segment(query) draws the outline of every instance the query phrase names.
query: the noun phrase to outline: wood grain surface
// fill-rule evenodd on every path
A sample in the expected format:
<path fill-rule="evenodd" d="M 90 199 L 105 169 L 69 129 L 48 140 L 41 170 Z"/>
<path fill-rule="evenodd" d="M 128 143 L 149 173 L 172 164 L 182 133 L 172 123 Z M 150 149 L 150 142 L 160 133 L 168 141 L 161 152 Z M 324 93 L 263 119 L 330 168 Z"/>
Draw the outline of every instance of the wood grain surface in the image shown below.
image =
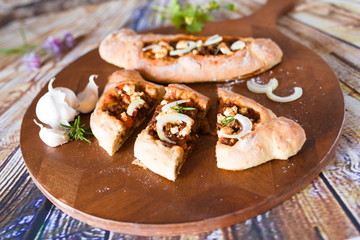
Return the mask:
<path fill-rule="evenodd" d="M 244 80 L 221 84 L 210 83 L 204 84 L 191 84 L 192 88 L 211 98 L 212 106 L 209 116 L 211 126 L 214 128 L 216 116 L 216 87 L 222 87 L 247 96 L 260 102 L 280 116 L 285 116 L 298 122 L 305 130 L 308 139 L 302 150 L 288 162 L 274 161 L 252 169 L 238 172 L 228 172 L 217 169 L 214 148 L 216 139 L 212 136 L 204 136 L 183 168 L 175 184 L 171 183 L 149 172 L 132 165 L 133 158 L 133 142 L 144 124 L 131 136 L 114 157 L 109 157 L 97 146 L 72 142 L 55 149 L 47 147 L 38 139 L 34 138 L 38 131 L 33 125 L 36 102 L 46 91 L 47 87 L 43 89 L 30 106 L 24 118 L 21 133 L 21 150 L 31 175 L 40 189 L 54 204 L 67 213 L 90 224 L 110 230 L 138 235 L 177 235 L 187 233 L 197 233 L 228 226 L 237 222 L 246 220 L 266 211 L 285 200 L 304 187 L 316 177 L 334 153 L 342 127 L 344 114 L 343 97 L 336 77 L 322 59 L 297 43 L 291 41 L 277 31 L 275 27 L 276 19 L 293 5 L 292 1 L 271 1 L 252 16 L 239 20 L 226 21 L 207 24 L 203 31 L 205 35 L 219 34 L 237 36 L 268 37 L 279 44 L 284 53 L 283 63 L 268 72 L 260 75 L 256 79 L 266 82 L 272 77 L 279 78 L 280 86 L 276 94 L 287 95 L 293 86 L 301 86 L 304 91 L 303 97 L 298 101 L 286 104 L 274 103 L 263 96 L 247 92 Z M 76 92 L 83 88 L 87 82 L 87 75 L 99 74 L 100 79 L 98 83 L 103 89 L 108 77 L 116 68 L 102 61 L 95 50 L 76 61 L 57 74 L 56 86 L 68 87 Z M 161 33 L 175 33 L 174 28 L 160 28 L 149 31 Z M 329 107 L 328 101 L 335 102 Z"/>
<path fill-rule="evenodd" d="M 31 43 L 40 43 L 50 34 L 58 35 L 68 29 L 77 37 L 81 37 L 74 49 L 68 53 L 59 61 L 47 60 L 42 66 L 40 71 L 28 73 L 21 64 L 17 56 L 0 56 L 0 129 L 1 133 L 0 158 L 0 183 L 1 187 L 0 200 L 0 238 L 9 239 L 26 237 L 30 239 L 78 238 L 83 237 L 94 239 L 139 239 L 134 236 L 99 229 L 80 222 L 63 213 L 49 203 L 30 180 L 23 161 L 18 161 L 20 124 L 28 106 L 48 80 L 77 58 L 97 46 L 98 42 L 109 32 L 122 26 L 129 26 L 138 31 L 169 23 L 164 21 L 150 8 L 154 5 L 166 5 L 167 1 L 155 1 L 148 3 L 141 1 L 110 2 L 93 6 L 84 6 L 64 12 L 30 18 L 20 21 L 14 21 L 0 29 L 1 36 L 0 48 L 12 47 L 22 44 L 17 29 L 24 26 Z M 342 27 L 349 36 L 353 36 L 360 22 L 354 18 L 350 24 L 341 24 L 336 20 L 342 17 L 344 11 L 356 15 L 356 8 L 348 3 L 356 1 L 335 1 L 316 0 L 297 3 L 297 8 L 278 21 L 277 26 L 282 33 L 319 54 L 329 65 L 340 80 L 345 102 L 345 123 L 339 146 L 329 165 L 324 169 L 323 173 L 302 191 L 289 200 L 267 212 L 245 222 L 211 232 L 207 232 L 196 235 L 181 235 L 172 239 L 299 239 L 299 235 L 304 239 L 346 239 L 359 236 L 359 166 L 360 152 L 358 144 L 360 138 L 359 129 L 359 82 L 360 50 L 352 43 L 340 37 L 334 38 L 331 33 Z M 248 0 L 235 1 L 238 8 L 235 12 L 220 11 L 214 15 L 216 20 L 232 19 L 249 15 L 259 9 L 264 4 L 263 0 L 252 1 Z M 292 16 L 298 13 L 306 13 L 314 19 L 305 24 Z M 331 13 L 324 10 L 320 15 L 307 6 L 318 3 L 317 11 L 337 5 Z M 320 28 L 322 19 L 329 19 L 334 27 L 324 31 Z M 18 205 L 9 199 L 24 199 Z M 78 19 L 77 24 L 71 19 Z"/>

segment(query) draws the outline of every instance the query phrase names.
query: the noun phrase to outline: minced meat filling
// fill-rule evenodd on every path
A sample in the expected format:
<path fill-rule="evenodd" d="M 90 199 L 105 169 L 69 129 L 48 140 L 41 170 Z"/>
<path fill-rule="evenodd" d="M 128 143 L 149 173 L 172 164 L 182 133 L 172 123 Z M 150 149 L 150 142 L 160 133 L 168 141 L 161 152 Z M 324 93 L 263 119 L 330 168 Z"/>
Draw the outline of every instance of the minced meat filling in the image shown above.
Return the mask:
<path fill-rule="evenodd" d="M 177 50 L 179 45 L 178 43 L 189 41 L 196 41 L 201 39 L 194 39 L 181 38 L 177 39 L 171 40 L 166 40 L 154 42 L 144 42 L 144 48 L 145 48 L 151 45 L 158 45 L 162 48 L 155 48 L 144 52 L 145 56 L 152 59 L 159 59 L 157 58 L 166 59 L 172 59 L 180 57 L 181 55 L 170 56 L 169 53 L 173 50 Z M 190 53 L 203 56 L 210 55 L 216 56 L 217 55 L 226 55 L 230 50 L 231 45 L 240 39 L 224 37 L 222 41 L 217 43 L 212 44 L 207 46 L 202 45 L 193 49 Z M 205 42 L 207 38 L 203 38 L 202 41 Z"/>
<path fill-rule="evenodd" d="M 153 99 L 146 93 L 144 87 L 139 85 L 127 84 L 121 83 L 114 88 L 115 91 L 111 94 L 105 99 L 104 99 L 102 111 L 107 112 L 111 116 L 113 116 L 125 123 L 125 125 L 129 128 L 134 126 L 135 121 L 144 118 L 148 114 L 150 107 L 153 103 Z M 126 114 L 127 109 L 131 102 L 139 98 L 145 101 L 145 104 L 139 105 L 133 112 L 132 117 Z"/>
<path fill-rule="evenodd" d="M 256 126 L 256 124 L 260 122 L 260 115 L 253 109 L 242 106 L 235 105 L 233 102 L 229 104 L 225 104 L 219 109 L 217 119 L 217 131 L 221 130 L 227 134 L 232 135 L 237 133 L 243 129 L 239 121 L 233 120 L 229 117 L 237 115 L 235 114 L 240 114 L 250 119 L 253 124 L 253 131 Z M 226 144 L 227 145 L 232 146 L 239 140 L 236 138 L 232 138 L 220 137 L 219 140 L 222 144 Z"/>
<path fill-rule="evenodd" d="M 176 143 L 176 144 L 169 143 L 165 141 L 161 141 L 164 145 L 170 147 L 174 145 L 178 145 L 185 149 L 187 149 L 197 141 L 198 137 L 197 133 L 200 131 L 200 124 L 198 120 L 199 112 L 200 112 L 199 108 L 195 103 L 191 102 L 187 102 L 179 105 L 181 107 L 192 108 L 196 108 L 193 110 L 185 110 L 178 112 L 188 116 L 195 121 L 191 127 L 191 131 L 189 132 L 184 131 L 186 127 L 186 122 L 174 123 L 168 123 L 164 125 L 163 129 L 165 136 Z M 151 135 L 156 139 L 159 139 L 156 128 L 157 118 L 162 111 L 162 107 L 165 105 L 159 105 L 156 109 L 152 119 L 151 120 L 148 125 L 149 133 Z M 178 100 L 168 100 L 169 103 Z M 176 112 L 178 111 L 171 110 L 171 112 Z"/>

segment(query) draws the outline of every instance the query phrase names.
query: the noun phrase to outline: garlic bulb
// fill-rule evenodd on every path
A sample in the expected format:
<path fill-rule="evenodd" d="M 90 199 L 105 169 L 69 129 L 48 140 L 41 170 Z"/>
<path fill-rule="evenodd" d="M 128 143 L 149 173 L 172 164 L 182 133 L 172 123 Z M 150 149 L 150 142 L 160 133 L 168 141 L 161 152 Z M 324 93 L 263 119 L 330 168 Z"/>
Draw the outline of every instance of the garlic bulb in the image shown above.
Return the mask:
<path fill-rule="evenodd" d="M 59 124 L 65 122 L 69 122 L 73 121 L 78 112 L 68 105 L 66 101 L 66 95 L 64 92 L 54 89 L 43 95 L 39 100 L 36 106 L 36 114 L 39 120 L 44 123 L 48 124 L 54 128 L 58 128 Z"/>
<path fill-rule="evenodd" d="M 39 126 L 40 128 L 40 130 L 39 135 L 41 140 L 46 144 L 51 147 L 56 147 L 65 143 L 69 141 L 70 139 L 70 137 L 63 131 L 56 129 L 52 129 L 44 127 L 43 125 L 39 123 L 34 119 L 35 124 Z"/>
<path fill-rule="evenodd" d="M 71 89 L 63 87 L 59 87 L 53 88 L 53 83 L 55 80 L 55 78 L 54 78 L 50 80 L 48 87 L 48 91 L 50 92 L 54 90 L 57 90 L 63 92 L 66 96 L 65 95 L 65 100 L 68 105 L 73 108 L 75 107 L 77 102 L 77 98 L 75 94 Z"/>
<path fill-rule="evenodd" d="M 98 87 L 93 79 L 98 77 L 98 75 L 92 75 L 89 77 L 89 81 L 87 85 L 84 90 L 77 95 L 77 102 L 76 109 L 81 112 L 84 113 L 88 113 L 94 110 L 96 104 L 98 100 Z"/>

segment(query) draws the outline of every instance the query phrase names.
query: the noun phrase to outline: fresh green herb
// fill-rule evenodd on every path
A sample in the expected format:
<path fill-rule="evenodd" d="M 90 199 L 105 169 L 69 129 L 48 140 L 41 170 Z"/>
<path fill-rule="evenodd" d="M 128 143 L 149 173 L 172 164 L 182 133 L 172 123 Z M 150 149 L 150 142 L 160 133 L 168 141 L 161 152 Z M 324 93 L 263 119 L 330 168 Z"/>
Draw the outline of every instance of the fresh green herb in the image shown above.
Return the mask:
<path fill-rule="evenodd" d="M 179 113 L 181 113 L 185 110 L 196 110 L 196 108 L 192 107 L 181 107 L 176 101 L 176 106 L 170 107 L 172 109 L 178 112 Z"/>
<path fill-rule="evenodd" d="M 222 126 L 223 127 L 224 127 L 235 121 L 235 120 L 234 116 L 224 116 L 226 117 L 222 119 L 221 122 L 223 123 Z"/>
<path fill-rule="evenodd" d="M 107 104 L 107 108 L 108 107 L 114 106 L 118 104 L 117 102 L 115 102 Z"/>
<path fill-rule="evenodd" d="M 9 55 L 13 54 L 18 55 L 23 55 L 30 52 L 30 51 L 39 46 L 38 44 L 29 44 L 26 37 L 25 32 L 23 28 L 20 28 L 19 31 L 23 44 L 21 46 L 10 48 L 4 49 L 0 49 L 0 53 L 3 54 Z"/>
<path fill-rule="evenodd" d="M 87 128 L 84 128 L 85 124 L 81 125 L 80 124 L 80 116 L 78 116 L 75 120 L 73 126 L 70 125 L 70 126 L 62 124 L 60 124 L 61 126 L 66 128 L 65 133 L 68 134 L 71 140 L 77 140 L 75 141 L 82 140 L 83 140 L 89 143 L 92 143 L 88 139 L 84 137 L 84 134 L 90 135 L 94 135 L 90 132 L 86 132 Z"/>
<path fill-rule="evenodd" d="M 155 6 L 154 9 L 158 11 L 162 14 L 162 19 L 170 19 L 173 24 L 176 28 L 185 28 L 189 32 L 193 33 L 201 31 L 203 27 L 205 22 L 209 22 L 213 20 L 211 13 L 212 11 L 217 10 L 221 8 L 224 8 L 230 11 L 235 11 L 237 7 L 233 4 L 229 4 L 222 6 L 216 1 L 212 0 L 204 7 L 197 5 L 185 4 L 187 5 L 182 5 L 178 3 L 178 0 L 172 0 L 168 8 L 161 7 L 159 6 Z"/>

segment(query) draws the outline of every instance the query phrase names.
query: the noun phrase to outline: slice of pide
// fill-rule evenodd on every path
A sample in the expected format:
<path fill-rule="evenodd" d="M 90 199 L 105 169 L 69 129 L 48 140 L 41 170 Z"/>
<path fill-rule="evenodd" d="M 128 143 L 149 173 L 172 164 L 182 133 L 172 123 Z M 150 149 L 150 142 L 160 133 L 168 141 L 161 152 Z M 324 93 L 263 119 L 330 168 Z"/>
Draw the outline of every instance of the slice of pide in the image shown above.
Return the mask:
<path fill-rule="evenodd" d="M 291 156 L 295 155 L 302 147 L 306 139 L 305 133 L 303 129 L 300 125 L 293 121 L 284 117 L 278 117 L 271 111 L 253 100 L 232 92 L 220 88 L 218 89 L 219 105 L 217 119 L 217 128 L 218 140 L 216 148 L 217 167 L 228 170 L 240 170 L 253 167 L 274 159 L 287 159 Z"/>
<path fill-rule="evenodd" d="M 144 130 L 137 137 L 134 147 L 134 154 L 137 159 L 134 163 L 142 166 L 174 182 L 184 162 L 194 147 L 199 138 L 199 132 L 208 130 L 208 125 L 206 117 L 209 107 L 209 98 L 184 85 L 178 84 L 170 84 L 166 89 L 166 93 L 162 102 L 157 106 L 152 119 Z"/>
<path fill-rule="evenodd" d="M 133 131 L 157 105 L 161 100 L 165 92 L 165 87 L 145 81 L 138 72 L 131 70 L 121 70 L 113 73 L 109 78 L 103 94 L 98 101 L 95 109 L 90 118 L 90 126 L 93 134 L 98 139 L 99 145 L 105 149 L 111 157 L 120 147 Z"/>
<path fill-rule="evenodd" d="M 216 81 L 219 82 L 240 78 L 249 77 L 264 72 L 280 62 L 283 54 L 280 48 L 275 42 L 270 39 L 264 38 L 247 38 L 213 35 L 215 36 L 196 36 L 180 34 L 174 35 L 155 34 L 151 33 L 139 34 L 129 29 L 123 29 L 109 35 L 101 42 L 99 49 L 100 56 L 106 61 L 112 64 L 128 69 L 134 69 L 138 71 L 146 78 L 156 82 L 169 83 L 210 82 Z"/>

